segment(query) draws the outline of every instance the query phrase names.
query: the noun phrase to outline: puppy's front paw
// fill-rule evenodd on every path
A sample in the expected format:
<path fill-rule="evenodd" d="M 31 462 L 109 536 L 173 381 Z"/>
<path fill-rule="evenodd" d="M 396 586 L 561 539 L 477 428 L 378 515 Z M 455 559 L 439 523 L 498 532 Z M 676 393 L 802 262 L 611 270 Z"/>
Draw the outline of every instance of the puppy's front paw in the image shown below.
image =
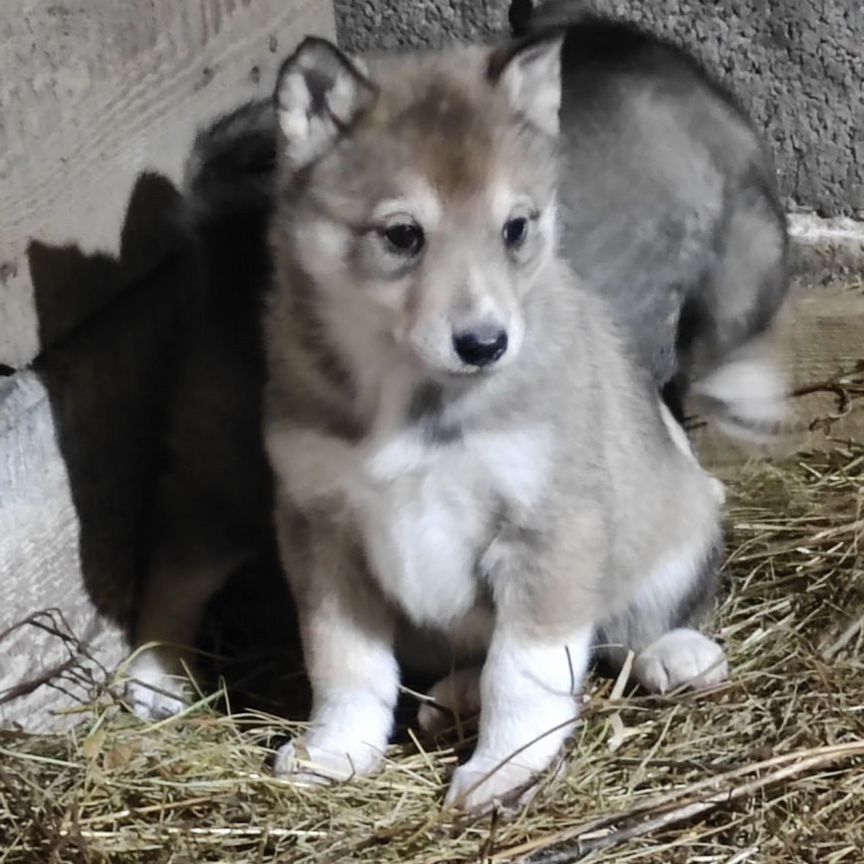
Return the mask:
<path fill-rule="evenodd" d="M 337 742 L 324 746 L 298 738 L 278 748 L 274 765 L 274 775 L 302 786 L 318 786 L 347 781 L 356 776 L 365 776 L 374 772 L 379 766 L 383 757 L 381 750 L 362 744 L 353 743 L 350 747 L 340 746 Z"/>
<path fill-rule="evenodd" d="M 723 648 L 712 640 L 695 630 L 686 628 L 680 628 L 667 633 L 650 645 L 635 658 L 633 669 L 634 675 L 641 685 L 651 692 L 665 693 L 685 684 L 694 688 L 703 688 L 722 682 L 728 677 L 728 666 Z"/>
<path fill-rule="evenodd" d="M 135 715 L 146 721 L 161 720 L 179 713 L 187 706 L 192 690 L 189 680 L 184 673 L 179 652 L 162 646 L 142 650 L 130 664 L 125 690 L 125 700 Z"/>
<path fill-rule="evenodd" d="M 529 766 L 520 763 L 518 754 L 506 762 L 489 757 L 475 754 L 469 761 L 455 770 L 444 803 L 444 807 L 461 810 L 476 815 L 482 815 L 497 806 L 506 809 L 517 809 L 528 803 L 535 793 L 541 775 Z"/>

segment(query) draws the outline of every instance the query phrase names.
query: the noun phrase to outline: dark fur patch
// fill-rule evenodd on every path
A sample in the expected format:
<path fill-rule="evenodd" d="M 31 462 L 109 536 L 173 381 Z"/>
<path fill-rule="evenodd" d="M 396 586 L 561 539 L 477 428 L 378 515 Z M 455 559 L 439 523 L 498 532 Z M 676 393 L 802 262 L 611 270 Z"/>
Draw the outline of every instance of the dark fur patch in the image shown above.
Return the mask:
<path fill-rule="evenodd" d="M 661 390 L 661 397 L 663 401 L 676 421 L 683 427 L 686 421 L 686 415 L 683 402 L 683 396 L 686 389 L 686 382 L 682 380 L 677 376 L 665 383 Z"/>
<path fill-rule="evenodd" d="M 351 444 L 356 444 L 368 434 L 368 429 L 365 425 L 353 418 L 346 416 L 338 416 L 334 413 L 319 422 L 319 426 L 329 435 Z"/>
<path fill-rule="evenodd" d="M 454 443 L 462 438 L 462 431 L 457 425 L 446 422 L 443 417 L 444 405 L 443 388 L 435 382 L 425 381 L 416 388 L 408 406 L 407 419 L 410 424 L 419 426 L 424 442 L 432 446 L 443 446 Z"/>
<path fill-rule="evenodd" d="M 437 383 L 430 381 L 424 381 L 415 389 L 408 407 L 408 419 L 412 424 L 427 420 L 431 417 L 439 417 L 443 410 L 443 388 Z"/>
<path fill-rule="evenodd" d="M 295 319 L 298 334 L 303 348 L 322 377 L 336 389 L 349 395 L 353 390 L 353 380 L 346 363 L 329 341 L 323 324 L 315 308 L 315 302 L 306 280 L 299 278 L 296 282 L 292 296 Z"/>
<path fill-rule="evenodd" d="M 432 421 L 423 424 L 422 429 L 424 441 L 428 444 L 434 446 L 444 446 L 456 443 L 462 440 L 462 431 L 458 426 L 445 424 L 440 422 Z"/>

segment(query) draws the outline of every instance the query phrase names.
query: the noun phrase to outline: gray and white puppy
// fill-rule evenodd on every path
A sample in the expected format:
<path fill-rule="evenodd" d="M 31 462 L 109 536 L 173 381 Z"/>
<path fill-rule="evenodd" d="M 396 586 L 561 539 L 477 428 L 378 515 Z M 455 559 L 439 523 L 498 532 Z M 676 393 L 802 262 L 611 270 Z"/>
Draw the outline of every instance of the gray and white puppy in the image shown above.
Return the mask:
<path fill-rule="evenodd" d="M 530 0 L 513 0 L 509 10 L 515 35 L 531 34 L 550 26 L 566 27 L 562 51 L 561 139 L 566 161 L 559 190 L 562 204 L 562 250 L 584 284 L 606 297 L 617 320 L 627 327 L 640 359 L 650 370 L 680 420 L 682 399 L 689 393 L 703 413 L 713 414 L 727 432 L 746 438 L 770 437 L 777 432 L 785 413 L 784 387 L 763 338 L 786 295 L 788 284 L 786 220 L 779 200 L 772 160 L 755 127 L 733 95 L 684 50 L 629 23 L 597 17 L 582 0 L 549 0 L 535 8 Z"/>
<path fill-rule="evenodd" d="M 264 324 L 269 373 L 265 396 L 265 442 L 276 477 L 275 519 L 282 560 L 296 600 L 313 703 L 308 733 L 278 751 L 276 772 L 304 783 L 341 780 L 375 771 L 388 744 L 402 665 L 436 668 L 443 678 L 431 693 L 456 712 L 480 708 L 478 745 L 470 761 L 456 769 L 445 802 L 474 811 L 519 795 L 556 759 L 577 718 L 578 696 L 593 647 L 616 664 L 633 650 L 635 678 L 651 691 L 721 681 L 727 670 L 722 648 L 691 627 L 712 597 L 720 541 L 720 485 L 697 465 L 683 432 L 659 400 L 652 379 L 631 357 L 597 294 L 587 289 L 558 254 L 560 39 L 541 38 L 494 50 L 480 48 L 370 61 L 368 68 L 321 39 L 306 39 L 283 66 L 277 86 L 278 198 L 271 234 L 275 273 Z M 427 705 L 419 720 L 429 729 L 438 715 Z"/>

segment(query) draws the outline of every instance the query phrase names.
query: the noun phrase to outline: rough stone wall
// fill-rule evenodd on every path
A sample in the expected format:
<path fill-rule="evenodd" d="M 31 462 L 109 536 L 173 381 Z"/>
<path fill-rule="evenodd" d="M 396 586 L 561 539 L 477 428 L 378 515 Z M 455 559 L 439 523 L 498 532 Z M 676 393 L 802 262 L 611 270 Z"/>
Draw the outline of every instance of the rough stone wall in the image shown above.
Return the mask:
<path fill-rule="evenodd" d="M 604 0 L 594 0 L 595 8 L 636 20 L 689 48 L 730 84 L 764 130 L 776 156 L 781 186 L 790 210 L 810 209 L 824 216 L 842 215 L 864 217 L 864 4 L 858 0 Z M 357 51 L 440 44 L 453 38 L 474 39 L 505 31 L 507 0 L 336 0 L 337 30 L 342 46 Z"/>

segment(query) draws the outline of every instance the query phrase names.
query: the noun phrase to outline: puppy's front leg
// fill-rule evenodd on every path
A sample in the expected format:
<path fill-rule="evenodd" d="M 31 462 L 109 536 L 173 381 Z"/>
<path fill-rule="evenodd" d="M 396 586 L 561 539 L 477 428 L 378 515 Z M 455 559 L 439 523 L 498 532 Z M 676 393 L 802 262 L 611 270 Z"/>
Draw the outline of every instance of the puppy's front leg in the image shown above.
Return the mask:
<path fill-rule="evenodd" d="M 496 625 L 480 679 L 480 712 L 478 745 L 471 759 L 455 771 L 444 805 L 483 813 L 496 802 L 509 803 L 524 796 L 536 782 L 537 775 L 552 764 L 573 729 L 577 716 L 577 698 L 587 668 L 593 633 L 590 617 L 591 599 L 578 578 L 579 561 L 573 562 L 564 570 L 541 551 L 525 549 L 502 538 L 495 542 L 485 558 L 496 602 Z M 563 580 L 554 578 L 556 573 L 567 574 Z"/>
<path fill-rule="evenodd" d="M 292 539 L 280 537 L 283 556 L 297 602 L 306 667 L 312 687 L 313 701 L 309 730 L 301 739 L 290 742 L 278 750 L 274 772 L 302 783 L 342 781 L 373 772 L 380 763 L 390 735 L 399 682 L 398 665 L 393 651 L 394 625 L 389 609 L 363 572 L 360 557 L 335 530 L 312 527 L 303 532 L 304 550 L 297 549 Z"/>
<path fill-rule="evenodd" d="M 497 802 L 508 803 L 530 790 L 539 774 L 552 763 L 573 728 L 577 713 L 577 704 L 574 697 L 584 677 L 591 640 L 591 628 L 574 631 L 571 636 L 560 641 L 547 641 L 503 626 L 496 630 L 481 676 L 481 711 L 477 749 L 469 761 L 455 770 L 444 805 L 481 813 Z"/>

